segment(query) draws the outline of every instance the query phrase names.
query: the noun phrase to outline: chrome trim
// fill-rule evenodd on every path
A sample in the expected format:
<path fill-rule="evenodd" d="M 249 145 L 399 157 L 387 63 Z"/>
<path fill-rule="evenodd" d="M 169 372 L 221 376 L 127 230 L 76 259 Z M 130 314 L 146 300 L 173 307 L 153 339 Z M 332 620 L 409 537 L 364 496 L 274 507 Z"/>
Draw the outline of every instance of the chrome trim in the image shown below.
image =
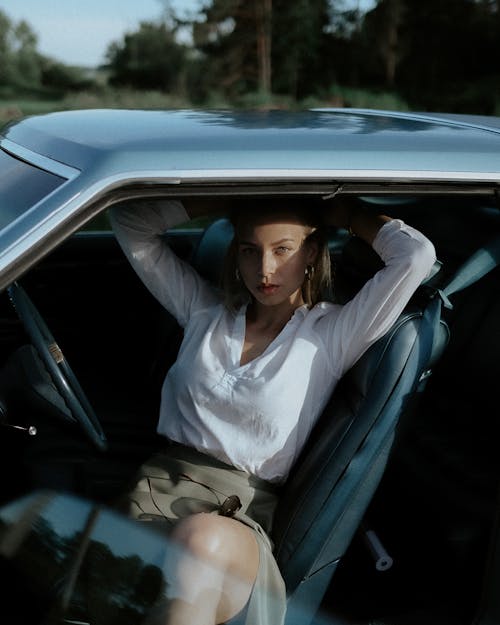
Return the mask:
<path fill-rule="evenodd" d="M 0 142 L 0 147 L 13 156 L 22 160 L 34 166 L 66 179 L 71 180 L 80 174 L 80 170 L 49 158 L 17 144 L 8 139 L 3 138 Z"/>
<path fill-rule="evenodd" d="M 480 130 L 500 134 L 500 127 L 495 127 L 484 124 L 480 124 L 476 122 L 450 118 L 443 114 L 442 116 L 424 113 L 417 113 L 398 111 L 356 108 L 351 108 L 347 109 L 337 108 L 320 107 L 309 109 L 313 112 L 349 114 L 368 116 L 386 117 L 411 121 L 419 121 L 425 123 L 432 123 L 447 126 L 465 128 L 472 130 Z M 469 115 L 474 118 L 474 113 Z M 467 113 L 462 116 L 467 117 Z M 499 118 L 499 116 L 490 116 Z"/>
<path fill-rule="evenodd" d="M 162 173 L 151 171 L 126 172 L 128 174 L 116 174 L 102 180 L 103 184 L 129 183 L 135 183 L 140 180 L 149 184 L 187 184 L 197 182 L 212 182 L 215 178 L 222 184 L 226 182 L 271 182 L 276 180 L 283 181 L 309 182 L 329 180 L 336 181 L 365 181 L 404 182 L 409 183 L 430 181 L 435 182 L 461 182 L 465 183 L 486 182 L 500 183 L 500 172 L 440 171 L 403 170 L 353 169 L 305 169 L 301 170 L 281 169 L 219 169 L 209 170 L 178 170 Z"/>

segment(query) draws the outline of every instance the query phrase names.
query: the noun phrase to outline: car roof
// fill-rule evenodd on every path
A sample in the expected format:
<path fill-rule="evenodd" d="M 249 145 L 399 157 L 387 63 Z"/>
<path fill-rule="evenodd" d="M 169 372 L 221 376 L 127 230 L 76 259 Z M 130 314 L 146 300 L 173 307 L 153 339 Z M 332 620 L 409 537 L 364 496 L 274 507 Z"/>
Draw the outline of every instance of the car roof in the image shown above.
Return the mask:
<path fill-rule="evenodd" d="M 204 172 L 209 176 L 242 172 L 259 174 L 266 171 L 285 176 L 291 173 L 314 172 L 320 177 L 336 175 L 357 178 L 368 175 L 376 178 L 390 175 L 415 179 L 446 179 L 497 180 L 500 172 L 500 118 L 476 116 L 394 112 L 354 109 L 320 109 L 298 112 L 279 111 L 249 112 L 219 111 L 160 111 L 104 109 L 60 112 L 26 118 L 6 127 L 2 147 L 14 153 L 20 150 L 26 159 L 48 159 L 79 171 L 95 172 L 100 177 L 131 172 L 155 172 L 183 177 L 191 172 Z M 50 164 L 40 161 L 41 165 L 50 168 Z"/>

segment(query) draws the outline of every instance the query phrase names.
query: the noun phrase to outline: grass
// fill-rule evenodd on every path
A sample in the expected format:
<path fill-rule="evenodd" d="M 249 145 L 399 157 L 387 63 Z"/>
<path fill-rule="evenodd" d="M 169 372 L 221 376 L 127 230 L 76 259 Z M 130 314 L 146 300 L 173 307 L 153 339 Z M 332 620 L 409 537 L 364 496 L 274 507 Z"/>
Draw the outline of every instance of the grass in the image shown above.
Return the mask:
<path fill-rule="evenodd" d="M 17 99 L 12 93 L 0 95 L 0 124 L 26 116 L 64 110 L 97 108 L 174 109 L 197 108 L 229 108 L 263 110 L 273 109 L 296 110 L 325 106 L 341 106 L 375 108 L 398 110 L 409 110 L 409 106 L 395 94 L 386 92 L 377 92 L 361 89 L 346 88 L 334 84 L 329 91 L 322 96 L 316 96 L 297 101 L 289 96 L 255 92 L 244 94 L 231 101 L 222 94 L 217 92 L 212 93 L 202 105 L 194 104 L 187 98 L 179 94 L 169 94 L 157 91 L 140 91 L 128 89 L 113 89 L 104 87 L 89 91 L 69 93 L 59 98 L 21 95 Z"/>
<path fill-rule="evenodd" d="M 327 98 L 333 105 L 350 107 L 355 108 L 362 108 L 405 111 L 410 110 L 410 105 L 397 94 L 393 92 L 346 87 L 338 85 L 334 85 L 330 87 Z"/>

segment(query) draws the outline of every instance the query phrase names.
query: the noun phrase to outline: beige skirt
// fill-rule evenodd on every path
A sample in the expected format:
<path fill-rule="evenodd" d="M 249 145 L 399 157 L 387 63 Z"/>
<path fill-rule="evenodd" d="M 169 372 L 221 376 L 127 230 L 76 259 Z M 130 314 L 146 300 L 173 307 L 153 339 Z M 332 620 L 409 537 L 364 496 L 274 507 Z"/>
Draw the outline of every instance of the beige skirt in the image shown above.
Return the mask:
<path fill-rule="evenodd" d="M 219 514 L 222 506 L 231 496 L 236 495 L 241 503 L 241 508 L 232 517 L 252 529 L 259 547 L 259 568 L 250 598 L 244 611 L 232 620 L 230 624 L 259 625 L 281 625 L 284 621 L 286 606 L 285 586 L 272 552 L 273 546 L 268 534 L 272 526 L 273 516 L 277 501 L 276 489 L 269 483 L 256 477 L 188 447 L 174 443 L 167 446 L 164 453 L 157 453 L 141 466 L 131 489 L 118 505 L 121 511 L 138 520 L 150 523 L 152 528 L 168 534 L 178 520 L 192 514 L 203 512 Z"/>

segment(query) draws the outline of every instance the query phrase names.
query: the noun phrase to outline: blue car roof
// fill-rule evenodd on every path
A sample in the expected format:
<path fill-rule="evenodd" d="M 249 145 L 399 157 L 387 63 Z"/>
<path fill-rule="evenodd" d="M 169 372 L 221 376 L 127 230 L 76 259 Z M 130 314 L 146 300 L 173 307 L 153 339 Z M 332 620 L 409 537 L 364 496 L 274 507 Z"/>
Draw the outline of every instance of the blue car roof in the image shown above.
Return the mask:
<path fill-rule="evenodd" d="M 374 172 L 420 172 L 420 176 L 451 178 L 449 174 L 471 173 L 473 178 L 500 173 L 500 118 L 475 116 L 409 113 L 348 109 L 321 109 L 301 112 L 159 111 L 105 109 L 61 112 L 27 118 L 5 128 L 3 147 L 15 146 L 79 170 L 98 172 L 102 176 L 134 171 L 169 172 L 291 171 L 344 172 L 356 176 Z"/>

